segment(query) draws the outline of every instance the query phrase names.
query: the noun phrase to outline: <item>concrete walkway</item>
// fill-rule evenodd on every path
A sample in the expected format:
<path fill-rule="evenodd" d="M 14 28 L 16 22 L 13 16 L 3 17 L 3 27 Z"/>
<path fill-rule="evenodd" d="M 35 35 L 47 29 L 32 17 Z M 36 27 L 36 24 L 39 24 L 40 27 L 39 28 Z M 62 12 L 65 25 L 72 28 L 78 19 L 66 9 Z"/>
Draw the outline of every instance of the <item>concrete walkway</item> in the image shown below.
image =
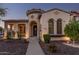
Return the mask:
<path fill-rule="evenodd" d="M 44 55 L 44 53 L 41 48 L 38 41 L 37 37 L 31 37 L 29 40 L 29 44 L 26 55 Z"/>

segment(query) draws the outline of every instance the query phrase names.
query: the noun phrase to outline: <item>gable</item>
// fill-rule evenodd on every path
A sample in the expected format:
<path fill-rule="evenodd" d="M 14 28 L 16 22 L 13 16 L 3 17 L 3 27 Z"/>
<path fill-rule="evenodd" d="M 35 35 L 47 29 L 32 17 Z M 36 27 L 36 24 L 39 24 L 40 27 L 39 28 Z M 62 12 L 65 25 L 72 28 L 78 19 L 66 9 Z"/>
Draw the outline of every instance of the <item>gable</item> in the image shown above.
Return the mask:
<path fill-rule="evenodd" d="M 52 12 L 50 11 L 56 11 L 63 12 L 68 14 L 72 14 L 68 12 L 57 8 L 55 8 L 53 9 L 48 10 L 44 13 Z"/>
<path fill-rule="evenodd" d="M 59 18 L 63 20 L 64 21 L 69 21 L 71 16 L 72 15 L 68 12 L 57 9 L 52 9 L 54 10 L 50 10 L 45 13 L 42 14 L 41 19 L 41 23 L 44 22 L 42 23 L 46 22 L 44 23 L 48 22 L 48 20 L 52 18 L 52 20 L 53 18 L 56 22 L 58 18 L 59 20 Z"/>

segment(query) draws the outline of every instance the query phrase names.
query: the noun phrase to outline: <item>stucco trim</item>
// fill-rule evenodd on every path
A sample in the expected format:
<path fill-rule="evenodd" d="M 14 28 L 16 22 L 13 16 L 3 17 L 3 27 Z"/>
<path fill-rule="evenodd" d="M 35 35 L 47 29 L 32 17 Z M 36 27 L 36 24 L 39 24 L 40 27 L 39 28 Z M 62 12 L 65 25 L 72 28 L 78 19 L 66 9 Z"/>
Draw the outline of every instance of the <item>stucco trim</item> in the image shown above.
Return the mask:
<path fill-rule="evenodd" d="M 1 21 L 8 22 L 28 22 L 30 20 L 22 19 L 17 19 L 19 20 L 13 19 L 6 20 L 8 19 L 4 20 Z"/>
<path fill-rule="evenodd" d="M 69 12 L 65 11 L 61 9 L 55 8 L 48 10 L 45 12 L 44 13 L 50 12 L 51 11 L 58 10 L 64 12 L 68 14 L 72 14 Z"/>
<path fill-rule="evenodd" d="M 49 35 L 52 37 L 65 37 L 65 35 Z"/>

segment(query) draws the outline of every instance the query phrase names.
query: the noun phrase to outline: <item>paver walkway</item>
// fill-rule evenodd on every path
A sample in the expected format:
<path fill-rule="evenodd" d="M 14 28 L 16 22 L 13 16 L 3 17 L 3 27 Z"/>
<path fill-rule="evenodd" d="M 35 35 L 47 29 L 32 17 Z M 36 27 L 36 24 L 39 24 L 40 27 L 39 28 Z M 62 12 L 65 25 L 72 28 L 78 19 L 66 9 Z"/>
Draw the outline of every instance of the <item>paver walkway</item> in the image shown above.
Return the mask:
<path fill-rule="evenodd" d="M 31 37 L 29 40 L 29 44 L 26 55 L 44 55 L 44 53 L 41 48 L 39 44 L 39 42 L 37 38 L 38 37 Z"/>

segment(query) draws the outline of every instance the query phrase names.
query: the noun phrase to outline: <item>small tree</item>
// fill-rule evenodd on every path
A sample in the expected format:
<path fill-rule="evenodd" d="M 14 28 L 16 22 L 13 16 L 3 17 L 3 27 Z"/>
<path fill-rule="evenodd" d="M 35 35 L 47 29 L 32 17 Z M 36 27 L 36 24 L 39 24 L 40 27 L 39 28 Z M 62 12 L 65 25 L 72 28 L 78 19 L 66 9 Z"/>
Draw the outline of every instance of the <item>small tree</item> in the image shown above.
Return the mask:
<path fill-rule="evenodd" d="M 69 22 L 66 26 L 64 30 L 66 36 L 70 37 L 72 40 L 74 45 L 74 41 L 78 39 L 79 37 L 79 21 L 78 21 L 73 20 Z"/>
<path fill-rule="evenodd" d="M 2 32 L 4 30 L 1 26 L 0 28 L 0 32 Z"/>
<path fill-rule="evenodd" d="M 6 12 L 6 8 L 0 8 L 0 17 L 4 17 L 5 16 L 7 11 Z"/>

